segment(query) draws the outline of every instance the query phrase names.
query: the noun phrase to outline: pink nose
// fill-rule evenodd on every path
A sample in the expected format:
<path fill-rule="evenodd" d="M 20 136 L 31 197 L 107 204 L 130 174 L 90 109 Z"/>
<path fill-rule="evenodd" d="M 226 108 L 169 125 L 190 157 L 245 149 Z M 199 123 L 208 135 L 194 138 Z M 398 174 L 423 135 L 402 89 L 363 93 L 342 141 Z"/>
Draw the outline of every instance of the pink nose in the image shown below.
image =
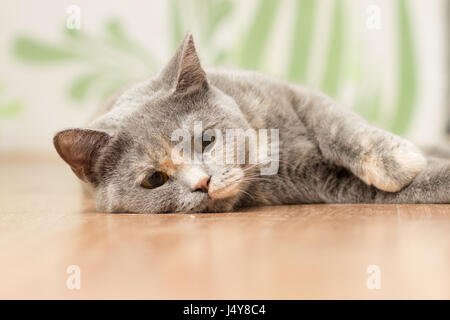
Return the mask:
<path fill-rule="evenodd" d="M 206 177 L 199 180 L 194 187 L 194 190 L 197 191 L 201 191 L 205 193 L 207 193 L 209 189 L 209 187 L 210 177 Z"/>

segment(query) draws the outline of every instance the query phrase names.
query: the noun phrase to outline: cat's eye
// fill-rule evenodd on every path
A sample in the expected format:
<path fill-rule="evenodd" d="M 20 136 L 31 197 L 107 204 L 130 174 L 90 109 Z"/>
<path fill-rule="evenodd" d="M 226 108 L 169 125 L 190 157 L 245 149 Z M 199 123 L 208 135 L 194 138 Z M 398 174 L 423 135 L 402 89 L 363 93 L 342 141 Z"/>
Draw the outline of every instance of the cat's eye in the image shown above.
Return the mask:
<path fill-rule="evenodd" d="M 166 173 L 157 171 L 151 174 L 149 174 L 145 177 L 141 183 L 141 186 L 148 189 L 153 189 L 163 185 L 168 179 L 168 175 Z"/>
<path fill-rule="evenodd" d="M 215 140 L 215 136 L 208 134 L 210 133 L 205 132 L 202 137 L 202 154 L 208 146 L 213 144 Z"/>

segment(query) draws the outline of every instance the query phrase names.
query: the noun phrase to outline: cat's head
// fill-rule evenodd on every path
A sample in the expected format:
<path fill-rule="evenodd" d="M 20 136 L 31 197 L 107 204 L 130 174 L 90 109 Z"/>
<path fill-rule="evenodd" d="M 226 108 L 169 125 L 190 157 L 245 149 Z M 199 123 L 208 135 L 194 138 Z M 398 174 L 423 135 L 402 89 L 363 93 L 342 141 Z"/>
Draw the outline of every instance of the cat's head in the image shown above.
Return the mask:
<path fill-rule="evenodd" d="M 209 83 L 196 52 L 192 36 L 187 35 L 168 64 L 159 75 L 124 92 L 116 101 L 111 111 L 98 119 L 91 127 L 98 129 L 79 128 L 63 130 L 57 133 L 54 138 L 54 144 L 57 151 L 79 178 L 90 185 L 93 190 L 95 203 L 99 210 L 114 212 L 132 212 L 145 213 L 222 211 L 231 210 L 239 200 L 246 187 L 244 164 L 227 164 L 223 161 L 188 161 L 201 155 L 205 148 L 212 150 L 217 141 L 209 142 L 214 135 L 209 129 L 214 129 L 225 134 L 225 130 L 231 128 L 248 129 L 249 125 L 234 100 Z M 186 157 L 186 150 L 180 151 L 180 139 L 174 139 L 174 134 L 181 131 L 189 134 L 193 141 L 192 156 Z M 227 150 L 227 139 L 223 138 L 223 149 Z M 203 131 L 195 133 L 200 124 Z"/>

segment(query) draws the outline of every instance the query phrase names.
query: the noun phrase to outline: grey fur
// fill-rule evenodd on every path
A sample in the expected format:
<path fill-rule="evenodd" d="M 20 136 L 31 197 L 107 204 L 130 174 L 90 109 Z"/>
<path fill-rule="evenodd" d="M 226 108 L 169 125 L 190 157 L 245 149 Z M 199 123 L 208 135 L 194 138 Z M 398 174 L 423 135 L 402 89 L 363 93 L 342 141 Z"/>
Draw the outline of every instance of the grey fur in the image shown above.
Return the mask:
<path fill-rule="evenodd" d="M 102 145 L 96 144 L 95 159 L 82 162 L 91 164 L 92 177 L 87 180 L 99 210 L 113 212 L 159 213 L 170 212 L 207 212 L 235 210 L 243 206 L 306 203 L 450 203 L 450 160 L 429 159 L 428 163 L 415 146 L 402 138 L 369 125 L 362 119 L 321 93 L 252 72 L 209 70 L 206 74 L 200 66 L 191 35 L 187 35 L 170 62 L 158 76 L 127 90 L 116 99 L 89 125 L 88 129 L 106 132 L 111 138 Z M 245 170 L 245 165 L 185 165 L 181 169 L 168 161 L 173 144 L 170 140 L 172 132 L 178 128 L 192 129 L 194 121 L 202 121 L 204 127 L 210 126 L 223 130 L 227 128 L 280 129 L 280 158 L 278 175 L 253 178 L 258 169 Z M 211 176 L 211 188 L 226 188 L 233 182 L 232 193 L 213 200 L 207 193 L 197 191 L 190 182 L 190 174 Z M 164 185 L 152 190 L 141 188 L 140 182 L 145 174 L 153 170 L 169 171 L 170 178 Z M 64 159 L 76 170 L 70 158 L 78 155 L 63 155 Z M 59 139 L 66 130 L 55 135 L 55 144 L 58 149 Z"/>

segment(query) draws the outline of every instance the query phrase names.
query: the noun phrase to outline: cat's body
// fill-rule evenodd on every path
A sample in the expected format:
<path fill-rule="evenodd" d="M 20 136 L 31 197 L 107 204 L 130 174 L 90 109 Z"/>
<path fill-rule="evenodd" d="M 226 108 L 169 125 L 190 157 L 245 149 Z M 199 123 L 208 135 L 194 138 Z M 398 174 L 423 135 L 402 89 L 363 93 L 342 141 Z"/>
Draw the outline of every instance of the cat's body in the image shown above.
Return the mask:
<path fill-rule="evenodd" d="M 201 69 L 191 36 L 187 36 L 169 64 L 160 75 L 128 90 L 110 103 L 90 125 L 88 129 L 69 129 L 55 135 L 55 146 L 60 154 L 71 166 L 75 173 L 91 187 L 98 208 L 105 211 L 146 212 L 186 212 L 231 211 L 243 206 L 306 203 L 450 203 L 450 161 L 425 159 L 417 148 L 406 140 L 369 125 L 363 120 L 321 93 L 252 72 L 212 70 L 206 73 Z M 195 121 L 201 121 L 205 128 L 275 129 L 279 129 L 279 168 L 276 174 L 260 176 L 257 167 L 246 164 L 226 164 L 222 165 L 175 163 L 171 154 L 175 146 L 170 135 L 180 127 L 191 132 Z M 160 179 L 156 188 L 144 189 L 140 180 L 148 180 L 149 173 L 155 183 L 155 171 Z"/>

